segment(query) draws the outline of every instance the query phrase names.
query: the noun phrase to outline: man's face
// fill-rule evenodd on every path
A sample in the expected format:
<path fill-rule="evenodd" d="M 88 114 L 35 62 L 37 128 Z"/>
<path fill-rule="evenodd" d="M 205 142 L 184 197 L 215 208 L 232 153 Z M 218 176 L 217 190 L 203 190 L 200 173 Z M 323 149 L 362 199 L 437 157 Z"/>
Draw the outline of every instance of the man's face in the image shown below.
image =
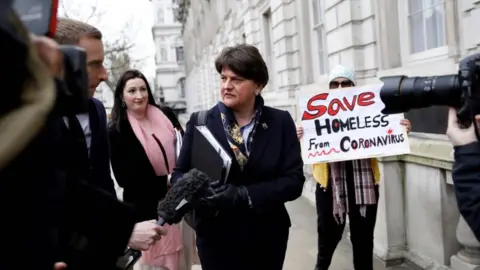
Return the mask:
<path fill-rule="evenodd" d="M 107 72 L 104 66 L 104 53 L 103 42 L 97 39 L 88 37 L 85 37 L 80 39 L 78 46 L 82 48 L 86 51 L 87 63 L 87 69 L 89 80 L 89 88 L 88 90 L 90 99 L 94 96 L 95 91 L 99 84 L 104 81 L 108 78 Z"/>

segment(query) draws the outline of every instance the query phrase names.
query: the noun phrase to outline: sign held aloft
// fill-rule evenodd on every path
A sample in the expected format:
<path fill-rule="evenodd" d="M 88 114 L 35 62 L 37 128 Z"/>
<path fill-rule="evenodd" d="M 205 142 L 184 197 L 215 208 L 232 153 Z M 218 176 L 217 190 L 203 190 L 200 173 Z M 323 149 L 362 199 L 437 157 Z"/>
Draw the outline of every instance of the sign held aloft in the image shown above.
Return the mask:
<path fill-rule="evenodd" d="M 380 112 L 385 107 L 379 95 L 382 84 L 332 90 L 325 92 L 313 94 L 301 94 L 299 98 L 299 106 L 302 126 L 304 130 L 304 135 L 302 141 L 302 149 L 303 159 L 306 164 L 325 162 L 331 162 L 398 155 L 410 153 L 409 145 L 405 127 L 400 124 L 404 114 L 385 115 Z"/>

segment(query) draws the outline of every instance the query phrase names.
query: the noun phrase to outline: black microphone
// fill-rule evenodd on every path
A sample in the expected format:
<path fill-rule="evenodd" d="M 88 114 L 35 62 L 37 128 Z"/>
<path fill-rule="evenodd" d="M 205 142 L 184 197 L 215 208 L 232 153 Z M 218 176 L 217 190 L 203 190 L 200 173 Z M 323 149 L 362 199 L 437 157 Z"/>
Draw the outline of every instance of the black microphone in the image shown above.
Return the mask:
<path fill-rule="evenodd" d="M 201 199 L 204 198 L 212 193 L 209 183 L 210 179 L 208 175 L 196 169 L 193 169 L 183 175 L 182 179 L 177 182 L 170 190 L 167 194 L 164 200 L 159 203 L 157 211 L 159 217 L 157 224 L 161 226 L 165 224 L 170 224 L 170 225 L 179 223 L 186 214 L 191 210 L 193 205 L 200 203 Z M 128 248 L 122 257 L 117 262 L 117 267 L 126 270 L 131 269 L 141 256 L 141 251 L 129 248 Z"/>

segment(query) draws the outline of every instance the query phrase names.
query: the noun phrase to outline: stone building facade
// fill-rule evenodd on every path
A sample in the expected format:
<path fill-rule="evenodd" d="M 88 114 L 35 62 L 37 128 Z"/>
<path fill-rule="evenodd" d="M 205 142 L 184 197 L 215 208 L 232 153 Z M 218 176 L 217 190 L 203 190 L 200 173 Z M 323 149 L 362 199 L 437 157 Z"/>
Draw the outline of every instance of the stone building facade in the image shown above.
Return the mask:
<path fill-rule="evenodd" d="M 187 113 L 211 107 L 219 100 L 219 77 L 214 68 L 214 60 L 223 47 L 244 42 L 257 46 L 268 64 L 271 80 L 262 94 L 267 105 L 288 110 L 296 121 L 299 117 L 296 104 L 299 91 L 316 91 L 327 88 L 328 70 L 337 64 L 355 67 L 357 74 L 357 84 L 378 83 L 380 77 L 395 75 L 420 76 L 444 75 L 457 73 L 459 59 L 480 51 L 480 34 L 476 28 L 480 23 L 480 1 L 476 0 L 194 0 L 174 0 L 176 16 L 182 21 L 185 50 Z M 468 237 L 457 209 L 451 176 L 452 160 L 452 148 L 445 135 L 446 119 L 446 108 L 431 108 L 408 112 L 406 116 L 412 121 L 414 131 L 410 136 L 412 153 L 408 155 L 381 159 L 382 180 L 381 191 L 375 236 L 375 254 L 388 264 L 406 260 L 424 269 L 479 269 L 480 265 L 480 244 Z M 307 179 L 304 196 L 313 200 L 315 181 L 311 179 L 310 168 L 306 166 Z"/>
<path fill-rule="evenodd" d="M 173 4 L 171 0 L 151 0 L 155 19 L 152 33 L 156 49 L 156 55 L 155 60 L 156 64 L 155 93 L 157 102 L 166 104 L 179 112 L 184 112 L 186 107 L 185 100 L 185 83 L 183 38 L 181 34 L 182 24 L 175 19 L 173 11 Z"/>
<path fill-rule="evenodd" d="M 326 80 L 329 68 L 339 64 L 356 67 L 358 84 L 377 83 L 379 77 L 400 74 L 411 76 L 424 76 L 456 73 L 459 58 L 479 50 L 480 36 L 472 26 L 480 22 L 478 1 L 471 0 L 259 0 L 173 0 L 177 7 L 187 10 L 182 14 L 184 23 L 183 36 L 185 44 L 186 85 L 189 112 L 209 107 L 218 100 L 218 78 L 212 62 L 224 46 L 245 42 L 258 46 L 267 62 L 272 79 L 263 95 L 269 105 L 288 109 L 296 118 L 295 103 L 296 91 L 315 89 L 326 86 Z"/>

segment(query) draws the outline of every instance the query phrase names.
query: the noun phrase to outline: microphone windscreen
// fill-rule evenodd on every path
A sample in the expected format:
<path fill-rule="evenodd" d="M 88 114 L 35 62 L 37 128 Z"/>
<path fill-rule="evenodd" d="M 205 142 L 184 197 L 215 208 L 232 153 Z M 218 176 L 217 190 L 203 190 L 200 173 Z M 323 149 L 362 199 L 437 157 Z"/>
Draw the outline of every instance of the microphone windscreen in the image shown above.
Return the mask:
<path fill-rule="evenodd" d="M 165 197 L 159 204 L 157 209 L 158 215 L 164 219 L 165 223 L 172 224 L 179 223 L 183 217 L 187 214 L 190 208 L 188 207 L 181 207 L 177 209 L 184 199 L 190 204 L 196 204 L 204 196 L 209 186 L 210 178 L 204 173 L 196 169 L 193 169 L 184 174 L 182 178 L 175 183 Z"/>
<path fill-rule="evenodd" d="M 170 224 L 178 224 L 190 209 L 192 204 L 197 204 L 202 198 L 211 194 L 209 188 L 210 178 L 204 173 L 196 169 L 193 169 L 184 174 L 182 178 L 173 186 L 167 194 L 164 200 L 160 202 L 157 209 L 157 213 L 159 217 L 157 224 L 162 225 L 165 223 Z M 137 262 L 141 255 L 140 251 L 129 248 L 121 258 L 117 262 L 117 266 L 121 269 L 133 269 L 133 265 Z M 178 207 L 184 200 L 187 202 L 185 206 Z"/>

